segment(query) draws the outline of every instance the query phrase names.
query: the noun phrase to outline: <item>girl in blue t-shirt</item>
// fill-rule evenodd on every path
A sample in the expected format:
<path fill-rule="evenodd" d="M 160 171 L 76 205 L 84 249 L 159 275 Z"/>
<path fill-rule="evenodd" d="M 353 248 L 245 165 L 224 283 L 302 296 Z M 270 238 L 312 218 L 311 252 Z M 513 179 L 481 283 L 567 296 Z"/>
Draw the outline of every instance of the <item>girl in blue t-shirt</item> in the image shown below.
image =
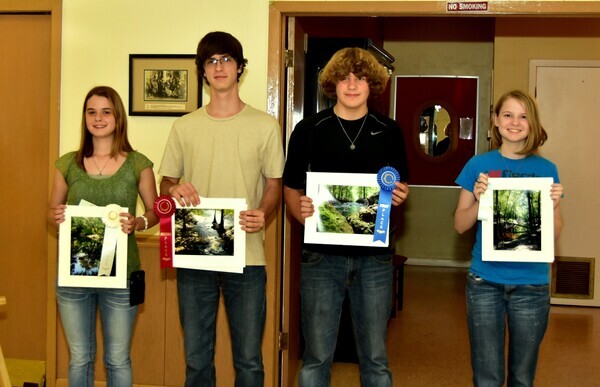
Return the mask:
<path fill-rule="evenodd" d="M 537 150 L 547 139 L 547 134 L 541 124 L 537 106 L 533 98 L 523 91 L 516 90 L 504 94 L 495 105 L 491 129 L 493 150 L 473 157 L 465 166 L 455 182 L 462 187 L 455 213 L 455 229 L 461 234 L 469 230 L 477 223 L 476 241 L 472 251 L 472 261 L 467 280 L 467 313 L 471 350 L 471 359 L 474 386 L 502 386 L 505 381 L 505 334 L 507 325 L 509 337 L 507 386 L 533 386 L 539 348 L 546 330 L 550 305 L 550 268 L 548 263 L 482 261 L 482 237 L 481 222 L 477 220 L 480 196 L 487 190 L 488 177 L 552 177 L 554 182 L 549 193 L 553 201 L 554 225 L 554 238 L 558 238 L 562 225 L 559 203 L 563 193 L 556 166 L 548 160 L 536 154 Z"/>

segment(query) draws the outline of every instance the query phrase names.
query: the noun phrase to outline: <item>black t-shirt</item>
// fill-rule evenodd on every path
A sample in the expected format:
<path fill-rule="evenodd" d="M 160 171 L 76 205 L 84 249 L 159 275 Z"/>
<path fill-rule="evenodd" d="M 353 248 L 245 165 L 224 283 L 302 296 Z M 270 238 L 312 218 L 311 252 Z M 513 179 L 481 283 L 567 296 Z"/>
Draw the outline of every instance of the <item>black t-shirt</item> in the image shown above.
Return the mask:
<path fill-rule="evenodd" d="M 363 117 L 357 120 L 349 121 L 337 118 L 332 107 L 304 119 L 297 124 L 291 135 L 283 177 L 283 185 L 295 189 L 305 189 L 307 172 L 358 173 L 376 173 L 384 166 L 394 167 L 400 174 L 402 181 L 408 181 L 408 172 L 403 134 L 396 121 L 370 110 L 363 126 Z M 383 253 L 385 249 L 374 247 L 340 246 L 316 245 L 311 244 L 304 247 L 317 251 L 342 255 L 366 255 Z M 355 149 L 350 148 L 353 141 Z"/>

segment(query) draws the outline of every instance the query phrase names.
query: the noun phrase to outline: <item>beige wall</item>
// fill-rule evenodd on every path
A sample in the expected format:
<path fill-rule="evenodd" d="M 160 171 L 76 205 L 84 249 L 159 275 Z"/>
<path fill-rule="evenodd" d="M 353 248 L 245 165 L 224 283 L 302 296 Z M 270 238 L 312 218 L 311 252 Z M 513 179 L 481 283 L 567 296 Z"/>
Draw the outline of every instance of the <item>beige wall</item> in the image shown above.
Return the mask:
<path fill-rule="evenodd" d="M 218 2 L 201 0 L 184 0 L 169 2 L 162 0 L 63 0 L 62 78 L 61 91 L 60 154 L 76 149 L 79 143 L 82 102 L 88 90 L 96 85 L 105 84 L 114 87 L 120 94 L 126 107 L 128 106 L 129 54 L 195 54 L 198 42 L 203 35 L 211 31 L 220 30 L 230 32 L 240 40 L 244 48 L 244 53 L 249 62 L 241 82 L 241 96 L 248 104 L 265 111 L 267 93 L 266 84 L 268 17 L 268 2 L 263 0 L 222 0 Z M 165 143 L 174 117 L 147 117 L 133 116 L 129 118 L 130 132 L 130 141 L 135 148 L 148 156 L 155 164 L 155 173 L 159 168 Z M 208 96 L 204 90 L 203 100 L 207 101 Z"/>
<path fill-rule="evenodd" d="M 249 64 L 241 86 L 242 99 L 260 109 L 265 109 L 267 96 L 267 72 L 268 2 L 261 0 L 222 0 L 217 8 L 211 1 L 184 0 L 170 4 L 160 0 L 131 0 L 125 3 L 118 0 L 94 1 L 63 0 L 63 29 L 60 145 L 62 153 L 78 147 L 81 103 L 85 93 L 94 85 L 109 84 L 119 91 L 126 105 L 128 104 L 128 54 L 135 53 L 194 54 L 198 39 L 211 30 L 227 30 L 242 41 Z M 494 45 L 495 97 L 508 88 L 517 87 L 527 88 L 528 59 L 597 59 L 600 54 L 599 46 L 598 19 L 579 19 L 574 23 L 566 19 L 554 19 L 550 22 L 539 19 L 515 18 L 498 18 L 497 37 Z M 451 216 L 457 195 L 452 189 L 447 192 L 424 192 L 425 197 L 417 198 L 423 189 L 414 189 L 413 194 L 415 209 L 419 202 L 437 204 L 419 208 L 419 216 L 413 228 L 405 236 L 400 252 L 407 255 L 425 258 L 462 259 L 468 242 L 452 234 Z M 165 142 L 174 117 L 143 117 L 131 116 L 130 121 L 130 138 L 133 145 L 155 162 L 155 171 L 159 167 Z M 470 72 L 470 67 L 482 57 L 476 56 L 481 44 L 486 56 L 491 46 L 480 43 L 464 49 L 473 53 L 468 61 L 462 61 L 452 52 L 452 43 L 445 43 L 441 49 L 449 67 Z M 431 248 L 423 249 L 418 238 L 426 228 L 435 236 L 435 243 L 428 244 Z M 419 223 L 439 214 L 444 218 L 437 229 Z M 572 37 L 537 36 L 540 28 L 547 28 Z M 408 42 L 400 48 L 386 43 L 386 50 L 423 50 Z M 419 71 L 442 71 L 440 66 L 429 68 L 420 64 Z M 484 135 L 480 133 L 479 150 L 485 150 Z M 397 68 L 412 72 L 414 63 L 406 62 L 406 67 Z M 405 53 L 400 51 L 396 58 L 403 58 Z M 205 91 L 203 99 L 208 100 Z"/>
<path fill-rule="evenodd" d="M 536 59 L 569 60 L 600 60 L 600 18 L 574 18 L 570 19 L 560 18 L 498 18 L 496 25 L 496 37 L 494 55 L 494 95 L 495 99 L 510 89 L 517 88 L 528 90 L 529 86 L 529 60 Z"/>

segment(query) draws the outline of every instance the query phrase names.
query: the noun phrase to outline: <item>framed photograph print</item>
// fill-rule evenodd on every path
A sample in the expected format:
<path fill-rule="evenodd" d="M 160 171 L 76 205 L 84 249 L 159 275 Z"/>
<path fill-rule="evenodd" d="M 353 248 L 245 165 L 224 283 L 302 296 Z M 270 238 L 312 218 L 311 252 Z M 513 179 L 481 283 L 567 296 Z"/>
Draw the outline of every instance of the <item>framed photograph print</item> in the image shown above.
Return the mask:
<path fill-rule="evenodd" d="M 246 199 L 227 199 L 201 198 L 201 205 L 194 207 L 182 207 L 178 205 L 172 218 L 173 267 L 242 273 L 245 266 L 246 233 L 242 230 L 239 221 L 239 213 L 247 208 Z"/>
<path fill-rule="evenodd" d="M 313 199 L 315 212 L 313 216 L 306 218 L 304 239 L 305 243 L 386 247 L 389 243 L 389 233 L 384 237 L 385 241 L 374 241 L 375 224 L 380 190 L 376 174 L 355 174 L 308 172 L 307 176 L 306 195 Z"/>
<path fill-rule="evenodd" d="M 488 178 L 488 188 L 480 205 L 480 218 L 482 222 L 482 261 L 527 262 L 552 262 L 554 258 L 554 228 L 553 205 L 550 195 L 551 186 L 553 182 L 553 178 Z"/>
<path fill-rule="evenodd" d="M 202 80 L 197 78 L 195 60 L 195 55 L 164 55 L 130 54 L 129 59 L 129 114 L 133 116 L 138 115 L 167 116 L 180 116 L 198 109 L 201 105 Z"/>
<path fill-rule="evenodd" d="M 68 205 L 65 212 L 65 221 L 60 224 L 59 237 L 58 285 L 76 287 L 122 288 L 127 288 L 127 235 L 121 229 L 119 213 L 128 211 L 127 208 L 111 205 L 105 207 L 84 205 L 80 206 Z"/>

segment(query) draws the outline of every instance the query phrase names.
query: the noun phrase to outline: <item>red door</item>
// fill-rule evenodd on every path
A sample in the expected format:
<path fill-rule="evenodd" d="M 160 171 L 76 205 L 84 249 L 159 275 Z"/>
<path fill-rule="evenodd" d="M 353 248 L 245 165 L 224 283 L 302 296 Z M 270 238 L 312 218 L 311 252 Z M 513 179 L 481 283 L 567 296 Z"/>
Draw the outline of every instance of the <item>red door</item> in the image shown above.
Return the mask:
<path fill-rule="evenodd" d="M 410 177 L 408 181 L 412 185 L 455 186 L 454 181 L 467 161 L 475 154 L 476 135 L 478 84 L 478 77 L 430 76 L 396 76 L 395 81 L 395 119 L 403 129 Z M 451 141 L 450 148 L 441 156 L 434 156 L 424 151 L 420 140 L 423 113 L 434 106 L 441 106 L 448 112 L 452 129 L 450 133 Z M 469 136 L 461 136 L 460 119 L 471 118 L 472 127 Z"/>

